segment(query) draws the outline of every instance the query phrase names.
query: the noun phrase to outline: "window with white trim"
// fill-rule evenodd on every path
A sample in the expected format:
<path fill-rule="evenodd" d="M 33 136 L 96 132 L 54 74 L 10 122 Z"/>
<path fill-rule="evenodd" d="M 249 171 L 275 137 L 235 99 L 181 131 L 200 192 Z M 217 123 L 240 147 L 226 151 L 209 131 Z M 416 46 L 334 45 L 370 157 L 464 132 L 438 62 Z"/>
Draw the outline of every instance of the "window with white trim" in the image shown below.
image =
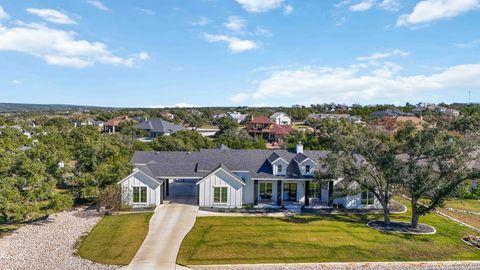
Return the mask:
<path fill-rule="evenodd" d="M 277 173 L 281 173 L 283 168 L 282 169 L 282 165 L 280 164 L 278 165 L 277 166 Z"/>
<path fill-rule="evenodd" d="M 228 193 L 228 188 L 226 187 L 214 187 L 214 203 L 220 203 L 225 204 L 227 203 Z"/>
<path fill-rule="evenodd" d="M 272 185 L 273 187 L 272 183 L 266 182 L 261 182 L 259 183 L 260 189 L 260 197 L 262 201 L 267 200 L 265 201 L 270 201 L 272 198 L 272 189 L 273 191 Z"/>
<path fill-rule="evenodd" d="M 364 205 L 374 205 L 375 195 L 374 196 L 373 192 L 367 191 L 363 192 L 362 191 L 361 198 L 361 204 Z"/>
<path fill-rule="evenodd" d="M 147 201 L 147 187 L 133 187 L 133 203 L 146 203 Z"/>
<path fill-rule="evenodd" d="M 305 171 L 306 173 L 310 173 L 311 171 L 311 166 L 310 165 L 306 165 L 305 167 Z"/>

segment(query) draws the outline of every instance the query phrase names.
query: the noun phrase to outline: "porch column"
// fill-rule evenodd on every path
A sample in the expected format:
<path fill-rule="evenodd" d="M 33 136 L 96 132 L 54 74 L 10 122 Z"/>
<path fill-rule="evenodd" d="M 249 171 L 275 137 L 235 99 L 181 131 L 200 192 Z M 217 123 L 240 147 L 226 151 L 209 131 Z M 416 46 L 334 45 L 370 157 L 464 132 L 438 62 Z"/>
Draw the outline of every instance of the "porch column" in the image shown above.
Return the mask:
<path fill-rule="evenodd" d="M 160 195 L 159 193 L 160 199 L 160 204 L 163 204 L 164 198 L 164 192 L 163 190 L 165 189 L 165 185 L 163 183 L 160 187 Z"/>
<path fill-rule="evenodd" d="M 254 198 L 254 205 L 257 205 L 258 203 L 258 180 L 254 180 L 254 187 L 253 191 L 254 189 L 253 193 L 255 194 L 253 194 Z"/>
<path fill-rule="evenodd" d="M 305 181 L 305 199 L 304 206 L 309 206 L 309 189 L 310 181 Z"/>
<path fill-rule="evenodd" d="M 169 195 L 169 180 L 171 179 L 166 179 L 166 197 L 170 196 Z"/>
<path fill-rule="evenodd" d="M 279 180 L 277 183 L 277 206 L 281 206 L 282 204 L 282 195 L 283 181 Z"/>

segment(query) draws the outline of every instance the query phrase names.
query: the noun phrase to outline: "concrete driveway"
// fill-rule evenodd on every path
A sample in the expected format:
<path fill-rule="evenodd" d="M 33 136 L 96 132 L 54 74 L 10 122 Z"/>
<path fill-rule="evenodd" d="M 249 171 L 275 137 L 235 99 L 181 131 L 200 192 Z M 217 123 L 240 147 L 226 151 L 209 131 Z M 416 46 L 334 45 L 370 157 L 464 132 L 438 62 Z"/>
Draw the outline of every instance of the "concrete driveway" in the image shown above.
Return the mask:
<path fill-rule="evenodd" d="M 125 269 L 140 270 L 148 270 L 159 269 L 163 270 L 178 269 L 182 269 L 182 267 L 176 265 L 176 258 L 182 242 L 187 233 L 191 230 L 195 222 L 198 210 L 195 187 L 195 183 L 189 182 L 176 182 L 170 184 L 170 196 L 166 199 L 170 201 L 158 207 L 151 219 L 148 234 L 142 245 L 128 267 Z"/>

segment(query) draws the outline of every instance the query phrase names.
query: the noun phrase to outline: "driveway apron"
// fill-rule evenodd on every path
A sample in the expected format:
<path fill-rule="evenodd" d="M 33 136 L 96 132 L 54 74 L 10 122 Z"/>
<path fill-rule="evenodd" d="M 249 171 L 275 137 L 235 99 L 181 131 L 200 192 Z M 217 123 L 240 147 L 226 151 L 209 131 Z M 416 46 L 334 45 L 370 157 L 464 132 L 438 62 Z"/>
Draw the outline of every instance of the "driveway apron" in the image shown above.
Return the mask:
<path fill-rule="evenodd" d="M 165 270 L 176 269 L 176 259 L 183 239 L 192 228 L 195 222 L 198 209 L 197 203 L 195 195 L 194 183 L 182 182 L 170 183 L 171 193 L 167 199 L 172 200 L 158 207 L 155 212 L 150 221 L 148 234 L 142 245 L 133 259 L 127 269 L 138 270 Z"/>

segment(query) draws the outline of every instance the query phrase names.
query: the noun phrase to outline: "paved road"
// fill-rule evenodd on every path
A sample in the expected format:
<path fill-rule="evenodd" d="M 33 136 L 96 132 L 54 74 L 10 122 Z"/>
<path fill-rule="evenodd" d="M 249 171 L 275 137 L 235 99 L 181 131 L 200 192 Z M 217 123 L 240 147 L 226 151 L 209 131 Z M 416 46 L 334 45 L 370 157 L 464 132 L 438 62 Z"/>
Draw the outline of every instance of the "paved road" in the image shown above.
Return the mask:
<path fill-rule="evenodd" d="M 133 259 L 127 269 L 138 270 L 160 270 L 180 269 L 175 263 L 180 246 L 184 238 L 194 225 L 198 209 L 196 198 L 195 184 L 186 182 L 175 182 L 170 185 L 170 195 L 167 199 L 171 202 L 162 205 L 157 208 L 155 213 L 151 218 L 149 230 L 148 234 L 142 245 Z"/>

